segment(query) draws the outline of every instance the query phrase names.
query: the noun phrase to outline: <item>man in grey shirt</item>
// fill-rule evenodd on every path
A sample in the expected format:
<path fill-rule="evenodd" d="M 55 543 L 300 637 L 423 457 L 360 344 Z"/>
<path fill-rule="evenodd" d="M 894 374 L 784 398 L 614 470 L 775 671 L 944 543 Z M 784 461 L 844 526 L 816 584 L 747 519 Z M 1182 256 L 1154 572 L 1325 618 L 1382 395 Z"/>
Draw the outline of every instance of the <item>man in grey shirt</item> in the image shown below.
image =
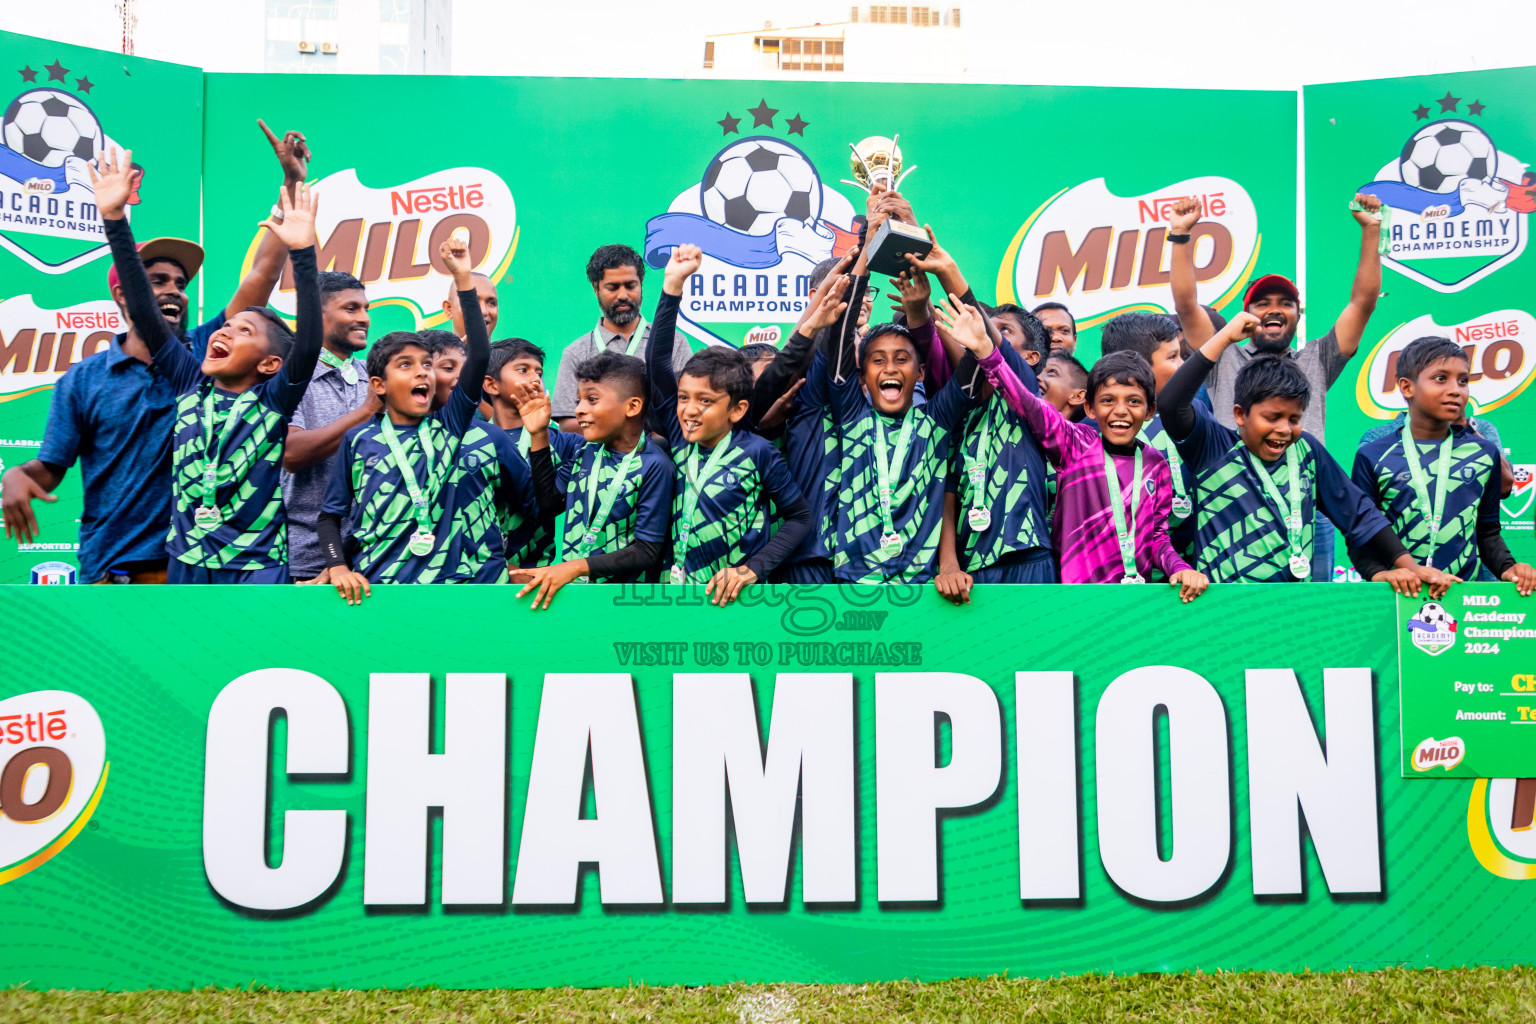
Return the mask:
<path fill-rule="evenodd" d="M 322 352 L 309 386 L 290 423 L 284 454 L 282 481 L 288 533 L 290 579 L 298 583 L 325 583 L 325 561 L 315 529 L 337 451 L 347 431 L 375 417 L 383 409 L 381 400 L 371 392 L 365 363 L 355 355 L 366 346 L 370 320 L 368 302 L 362 283 L 348 273 L 323 271 L 319 276 L 324 332 Z"/>
<path fill-rule="evenodd" d="M 1376 197 L 1356 194 L 1354 216 L 1361 229 L 1360 250 L 1349 301 L 1327 333 L 1296 350 L 1291 347 L 1302 311 L 1296 284 L 1278 274 L 1265 275 L 1254 281 L 1245 293 L 1243 309 L 1260 319 L 1260 327 L 1249 343 L 1228 347 L 1206 381 L 1216 419 L 1234 428 L 1234 385 L 1238 373 L 1255 359 L 1266 355 L 1293 359 L 1307 377 L 1311 393 L 1301 423 L 1302 429 L 1324 442 L 1327 392 L 1356 352 L 1380 293 L 1382 278 L 1380 251 L 1380 202 Z M 1198 300 L 1192 234 L 1201 214 L 1201 201 L 1191 196 L 1176 201 L 1171 211 L 1168 241 L 1171 245 L 1170 280 L 1175 305 L 1188 345 L 1198 350 L 1215 332 L 1209 316 Z M 1319 510 L 1315 520 L 1315 537 L 1311 580 L 1324 582 L 1333 580 L 1334 528 Z"/>
<path fill-rule="evenodd" d="M 601 311 L 601 318 L 594 328 L 568 345 L 562 355 L 552 398 L 552 412 L 562 430 L 577 432 L 575 413 L 577 397 L 576 366 L 603 351 L 614 351 L 643 359 L 650 325 L 640 315 L 644 265 L 638 253 L 626 245 L 614 244 L 602 246 L 594 252 L 587 265 L 587 275 Z M 678 331 L 674 342 L 673 363 L 679 375 L 693 352 L 682 331 Z"/>

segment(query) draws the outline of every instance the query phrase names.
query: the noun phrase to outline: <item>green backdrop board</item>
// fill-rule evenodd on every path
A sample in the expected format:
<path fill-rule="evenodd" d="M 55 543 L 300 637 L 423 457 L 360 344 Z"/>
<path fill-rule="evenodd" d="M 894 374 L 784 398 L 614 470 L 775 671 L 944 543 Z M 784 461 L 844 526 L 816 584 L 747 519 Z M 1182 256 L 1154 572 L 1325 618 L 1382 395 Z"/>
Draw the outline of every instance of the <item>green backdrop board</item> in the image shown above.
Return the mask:
<path fill-rule="evenodd" d="M 517 605 L 509 588 L 381 588 L 359 609 L 305 588 L 0 588 L 0 617 L 27 626 L 0 639 L 8 675 L 0 715 L 1 979 L 41 986 L 130 988 L 255 982 L 286 987 L 576 985 L 776 980 L 849 982 L 898 977 L 1234 968 L 1285 969 L 1528 962 L 1536 952 L 1536 842 L 1511 828 L 1514 781 L 1400 778 L 1393 596 L 1382 586 L 1288 589 L 1281 617 L 1267 588 L 1218 586 L 1187 607 L 1170 588 L 977 588 L 972 606 L 955 609 L 927 588 L 753 588 L 739 607 L 704 606 L 698 588 L 568 587 L 545 613 Z M 59 643 L 90 621 L 92 643 Z"/>
<path fill-rule="evenodd" d="M 0 397 L 0 464 L 12 466 L 38 456 L 54 384 L 68 367 L 96 351 L 122 328 L 105 280 L 110 262 L 82 156 L 109 144 L 131 148 L 144 177 L 128 216 L 141 240 L 165 234 L 198 239 L 202 132 L 202 72 L 197 69 L 0 32 L 0 128 Z M 12 541 L 0 541 L 0 581 L 64 582 L 74 577 L 81 506 L 79 476 L 75 470 L 60 489 L 57 503 L 35 505 L 43 534 L 20 551 Z"/>
<path fill-rule="evenodd" d="M 1536 418 L 1527 388 L 1536 376 L 1536 350 L 1526 351 L 1536 333 L 1536 258 L 1526 252 L 1531 212 L 1536 209 L 1536 177 L 1526 167 L 1536 161 L 1536 122 L 1530 97 L 1536 86 L 1536 67 L 1312 86 L 1305 90 L 1308 333 L 1319 336 L 1347 301 L 1360 235 L 1345 205 L 1356 191 L 1376 191 L 1391 208 L 1390 249 L 1384 258 L 1383 293 L 1357 354 L 1333 389 L 1329 406 L 1328 447 L 1348 466 L 1364 430 L 1388 421 L 1404 407 L 1395 392 L 1395 357 L 1408 342 L 1425 335 L 1449 336 L 1469 351 L 1473 373 L 1470 413 L 1493 423 L 1516 473 L 1515 491 L 1503 502 L 1504 533 L 1517 559 L 1536 559 Z"/>

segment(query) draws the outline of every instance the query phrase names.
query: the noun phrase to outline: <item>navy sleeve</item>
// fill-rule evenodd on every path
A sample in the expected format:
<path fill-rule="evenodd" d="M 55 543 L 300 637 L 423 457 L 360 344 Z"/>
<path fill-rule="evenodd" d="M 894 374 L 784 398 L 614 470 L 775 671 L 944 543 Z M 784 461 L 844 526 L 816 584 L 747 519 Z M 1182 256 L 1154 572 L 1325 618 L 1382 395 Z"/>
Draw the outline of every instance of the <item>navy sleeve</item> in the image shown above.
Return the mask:
<path fill-rule="evenodd" d="M 474 423 L 482 396 L 483 381 L 489 362 L 489 339 L 477 293 L 472 289 L 458 292 L 465 331 L 466 357 L 457 383 L 443 408 L 436 413 L 452 437 L 462 437 Z"/>
<path fill-rule="evenodd" d="M 1316 470 L 1317 504 L 1328 518 L 1343 532 L 1349 545 L 1356 547 L 1365 545 L 1383 530 L 1390 530 L 1390 524 L 1365 492 L 1353 483 L 1333 457 L 1309 434 L 1304 433 L 1298 443 L 1310 445 L 1315 460 Z"/>
<path fill-rule="evenodd" d="M 1501 515 L 1502 479 L 1497 446 L 1489 442 L 1495 458 L 1493 468 L 1485 485 L 1479 503 L 1476 530 L 1480 560 L 1497 578 L 1517 563 L 1502 536 L 1500 523 Z"/>
<path fill-rule="evenodd" d="M 637 497 L 635 540 L 663 544 L 669 539 L 676 469 L 668 458 L 662 456 L 642 461 L 641 481 Z"/>
<path fill-rule="evenodd" d="M 859 375 L 857 321 L 870 280 L 868 274 L 853 278 L 847 307 L 837 328 L 835 350 L 831 356 L 833 382 L 840 385 L 852 380 L 856 383 Z"/>
<path fill-rule="evenodd" d="M 126 218 L 114 220 L 103 218 L 103 223 L 134 331 L 148 348 L 155 366 L 165 375 L 177 394 L 192 390 L 203 382 L 199 360 L 178 343 L 169 343 L 174 336 L 157 304 L 128 222 Z"/>
<path fill-rule="evenodd" d="M 333 460 L 332 469 L 321 509 L 322 513 L 335 514 L 345 518 L 351 511 L 353 499 L 351 472 L 356 435 L 361 426 L 348 432 L 345 436 Z"/>
<path fill-rule="evenodd" d="M 967 351 L 949 380 L 925 405 L 926 413 L 946 430 L 953 430 L 962 422 L 970 407 L 980 393 L 980 367 L 973 353 Z M 1005 342 L 1002 347 L 1012 351 L 1012 347 Z"/>
<path fill-rule="evenodd" d="M 50 466 L 65 469 L 71 467 L 77 459 L 83 435 L 83 411 L 77 397 L 79 375 L 76 371 L 81 364 L 76 364 L 65 373 L 54 388 L 43 439 L 38 455 L 38 460 Z"/>
<path fill-rule="evenodd" d="M 804 371 L 816 345 L 816 339 L 809 337 L 796 330 L 755 383 L 746 422 L 755 430 L 758 423 L 773 405 Z M 831 329 L 817 332 L 820 336 Z"/>
<path fill-rule="evenodd" d="M 1158 407 L 1164 429 L 1177 444 L 1196 430 L 1197 411 L 1194 407 L 1197 392 L 1202 389 L 1215 364 L 1197 350 L 1185 361 L 1164 386 L 1158 397 Z M 1181 448 L 1180 455 L 1189 460 Z M 1210 411 L 1208 402 L 1206 412 Z"/>
<path fill-rule="evenodd" d="M 1195 405 L 1190 407 L 1192 415 L 1188 428 L 1189 432 L 1183 439 L 1173 438 L 1180 456 L 1196 474 L 1208 467 L 1208 463 L 1222 459 L 1233 446 L 1241 443 L 1237 432 L 1217 422 L 1212 413 L 1201 406 Z M 1165 414 L 1163 421 L 1165 431 L 1174 437 Z M 1172 380 L 1164 391 L 1172 386 Z"/>
<path fill-rule="evenodd" d="M 811 512 L 783 457 L 769 445 L 763 445 L 761 450 L 753 455 L 767 494 L 781 518 L 781 523 L 771 539 L 746 562 L 760 581 L 766 581 L 770 573 L 796 550 L 810 530 L 812 523 Z"/>
<path fill-rule="evenodd" d="M 493 496 L 494 503 L 500 509 L 512 511 L 527 517 L 536 517 L 539 512 L 530 465 L 518 454 L 516 445 L 505 431 L 498 431 L 494 435 L 498 459 L 503 471 Z"/>
<path fill-rule="evenodd" d="M 318 361 L 323 334 L 323 327 L 316 266 L 316 252 L 313 246 L 303 248 L 290 251 L 289 257 L 293 267 L 296 295 L 296 328 L 291 350 L 277 373 L 261 385 L 261 401 L 290 420 L 308 388 Z"/>
<path fill-rule="evenodd" d="M 673 365 L 674 340 L 681 297 L 662 292 L 648 334 L 645 356 L 649 396 L 647 404 L 647 411 L 651 429 L 667 437 L 674 450 L 680 449 L 685 443 L 676 413 L 678 380 Z"/>
<path fill-rule="evenodd" d="M 1213 411 L 1213 404 L 1209 392 L 1203 382 L 1194 396 L 1194 400 L 1204 405 L 1208 411 Z"/>
<path fill-rule="evenodd" d="M 1357 451 L 1351 475 L 1351 482 L 1364 493 L 1374 506 L 1381 510 L 1383 502 L 1371 457 L 1363 444 Z"/>

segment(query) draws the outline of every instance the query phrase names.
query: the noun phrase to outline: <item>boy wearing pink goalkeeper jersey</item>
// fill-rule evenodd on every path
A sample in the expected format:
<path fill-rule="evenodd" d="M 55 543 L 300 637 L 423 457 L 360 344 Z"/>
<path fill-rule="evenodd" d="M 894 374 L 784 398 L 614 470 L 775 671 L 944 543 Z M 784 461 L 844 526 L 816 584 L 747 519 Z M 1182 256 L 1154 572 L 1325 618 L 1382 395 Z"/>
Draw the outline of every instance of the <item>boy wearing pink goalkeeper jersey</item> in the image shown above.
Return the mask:
<path fill-rule="evenodd" d="M 1098 361 L 1090 371 L 1086 407 L 1089 421 L 1074 424 L 1041 397 L 1030 393 L 994 346 L 979 315 L 954 300 L 935 309 L 941 326 L 976 356 L 992 384 L 1016 413 L 1023 417 L 1058 471 L 1058 493 L 1051 534 L 1060 562 L 1062 583 L 1139 583 L 1162 577 L 1180 588 L 1182 600 L 1191 601 L 1208 587 L 1208 577 L 1189 566 L 1169 541 L 1167 523 L 1172 499 L 1171 472 L 1164 456 L 1137 436 L 1154 407 L 1153 372 L 1144 358 L 1133 352 L 1119 352 Z"/>

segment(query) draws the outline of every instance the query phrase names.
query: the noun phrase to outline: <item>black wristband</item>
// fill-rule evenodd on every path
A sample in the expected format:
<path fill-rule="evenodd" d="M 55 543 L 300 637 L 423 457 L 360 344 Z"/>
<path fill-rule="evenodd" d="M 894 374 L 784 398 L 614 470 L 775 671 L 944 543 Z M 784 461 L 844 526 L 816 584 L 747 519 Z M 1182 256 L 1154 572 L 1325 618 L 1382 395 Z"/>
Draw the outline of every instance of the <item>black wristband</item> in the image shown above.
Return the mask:
<path fill-rule="evenodd" d="M 1185 232 L 1185 234 L 1167 234 L 1167 242 L 1174 244 L 1184 244 L 1190 242 L 1192 235 Z"/>

